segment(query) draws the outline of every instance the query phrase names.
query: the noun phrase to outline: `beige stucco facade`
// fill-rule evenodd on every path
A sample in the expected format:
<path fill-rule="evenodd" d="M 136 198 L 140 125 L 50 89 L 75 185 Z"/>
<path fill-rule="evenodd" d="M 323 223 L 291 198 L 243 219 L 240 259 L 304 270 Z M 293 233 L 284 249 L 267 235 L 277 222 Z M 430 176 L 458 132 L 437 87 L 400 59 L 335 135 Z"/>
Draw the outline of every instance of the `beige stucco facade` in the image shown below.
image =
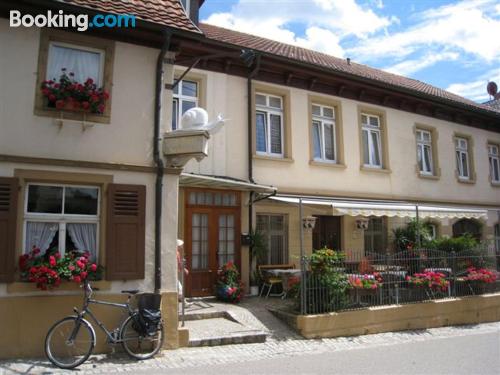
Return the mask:
<path fill-rule="evenodd" d="M 108 183 L 146 186 L 145 229 L 145 275 L 143 279 L 123 281 L 106 281 L 97 283 L 100 288 L 99 298 L 112 301 L 123 300 L 122 289 L 154 290 L 154 254 L 155 172 L 153 160 L 153 131 L 156 61 L 159 50 L 136 45 L 106 40 L 113 48 L 112 70 L 110 93 L 110 118 L 101 122 L 64 121 L 62 126 L 58 123 L 59 117 L 38 116 L 35 106 L 39 52 L 41 32 L 38 28 L 9 28 L 7 19 L 0 19 L 0 44 L 2 51 L 12 51 L 0 55 L 0 83 L 5 89 L 0 94 L 0 177 L 18 177 L 21 187 L 19 192 L 16 245 L 16 258 L 22 254 L 24 212 L 26 184 L 32 182 L 86 185 L 99 186 L 101 194 L 98 247 L 98 262 L 105 266 L 105 202 Z M 57 319 L 72 313 L 73 306 L 81 306 L 82 291 L 75 285 L 66 282 L 59 289 L 52 291 L 40 291 L 32 284 L 21 283 L 18 274 L 14 283 L 0 283 L 0 309 L 2 313 L 0 348 L 1 358 L 43 355 L 43 340 L 49 328 Z M 162 307 L 166 323 L 166 348 L 179 346 L 178 321 L 176 245 L 177 229 L 178 182 L 180 170 L 166 169 L 163 180 L 162 273 L 161 292 L 163 296 Z M 117 310 L 97 308 L 97 316 L 114 328 L 122 316 Z M 165 89 L 161 127 L 162 133 L 169 129 L 164 125 L 170 121 L 171 97 Z M 165 64 L 166 78 L 173 75 L 172 67 Z M 106 350 L 101 336 L 97 351 Z M 70 39 L 73 33 L 61 33 Z"/>
<path fill-rule="evenodd" d="M 284 127 L 284 158 L 261 157 L 253 151 L 253 176 L 256 183 L 278 187 L 278 194 L 314 195 L 336 198 L 350 198 L 362 200 L 384 200 L 433 204 L 439 206 L 478 207 L 488 210 L 488 217 L 482 219 L 484 240 L 493 241 L 493 227 L 499 220 L 498 211 L 500 207 L 500 188 L 490 182 L 487 148 L 488 142 L 499 143 L 500 134 L 431 117 L 339 97 L 325 95 L 310 91 L 254 80 L 254 91 L 274 94 L 285 93 L 284 117 L 290 125 Z M 244 179 L 248 178 L 247 141 L 247 79 L 193 68 L 192 75 L 185 78 L 196 80 L 202 85 L 199 101 L 206 104 L 206 108 L 212 117 L 221 112 L 228 120 L 223 132 L 211 146 L 209 157 L 199 163 L 188 164 L 188 172 L 228 176 Z M 341 153 L 338 165 L 312 161 L 312 140 L 310 104 L 315 102 L 336 108 L 337 148 Z M 384 130 L 382 141 L 384 168 L 381 170 L 362 168 L 361 155 L 360 112 L 380 114 L 383 118 Z M 256 213 L 271 213 L 287 215 L 288 221 L 288 244 L 289 262 L 298 266 L 300 257 L 300 228 L 298 206 L 265 200 L 254 205 L 254 225 Z M 432 131 L 434 146 L 433 153 L 435 176 L 421 176 L 417 171 L 416 128 Z M 470 136 L 472 169 L 475 175 L 470 184 L 457 180 L 454 137 L 458 134 Z M 355 217 L 341 216 L 342 236 L 342 248 L 360 253 L 364 248 L 364 232 L 356 227 Z M 435 220 L 439 236 L 452 236 L 452 225 L 459 219 L 448 218 Z M 387 227 L 389 243 L 393 229 L 408 222 L 411 218 L 387 217 Z M 331 211 L 323 207 L 305 205 L 303 215 L 331 215 Z M 312 250 L 312 234 L 305 231 L 304 248 L 306 254 Z"/>

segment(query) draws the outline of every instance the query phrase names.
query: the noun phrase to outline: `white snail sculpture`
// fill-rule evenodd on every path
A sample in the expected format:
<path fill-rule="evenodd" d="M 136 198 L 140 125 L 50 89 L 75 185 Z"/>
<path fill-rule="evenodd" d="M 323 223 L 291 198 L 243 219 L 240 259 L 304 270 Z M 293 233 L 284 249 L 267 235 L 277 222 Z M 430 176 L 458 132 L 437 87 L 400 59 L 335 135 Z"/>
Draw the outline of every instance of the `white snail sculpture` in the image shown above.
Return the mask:
<path fill-rule="evenodd" d="M 202 130 L 207 131 L 211 134 L 214 134 L 218 132 L 224 124 L 225 121 L 220 113 L 214 121 L 208 122 L 208 114 L 206 110 L 200 107 L 196 107 L 190 109 L 184 113 L 181 119 L 181 131 L 185 131 Z"/>

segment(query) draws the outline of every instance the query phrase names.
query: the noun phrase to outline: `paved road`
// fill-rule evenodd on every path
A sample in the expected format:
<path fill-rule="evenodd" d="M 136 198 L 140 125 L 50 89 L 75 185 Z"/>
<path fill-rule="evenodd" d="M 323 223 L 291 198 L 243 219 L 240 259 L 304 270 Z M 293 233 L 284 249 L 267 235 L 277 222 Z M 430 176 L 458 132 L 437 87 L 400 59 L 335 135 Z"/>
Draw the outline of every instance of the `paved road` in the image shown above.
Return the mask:
<path fill-rule="evenodd" d="M 160 374 L 218 374 L 284 374 L 288 375 L 301 374 L 452 374 L 500 374 L 500 322 L 456 327 L 446 327 L 415 331 L 392 332 L 354 337 L 346 337 L 316 340 L 304 340 L 291 335 L 272 335 L 265 343 L 232 345 L 213 347 L 184 348 L 165 352 L 151 360 L 136 362 L 121 354 L 93 356 L 75 372 L 80 375 L 113 374 L 119 373 L 147 375 Z M 0 362 L 0 374 L 63 374 L 69 372 L 56 369 L 48 363 L 46 359 L 20 359 Z"/>
<path fill-rule="evenodd" d="M 180 374 L 201 374 L 205 375 L 214 374 L 220 375 L 229 374 L 288 374 L 405 374 L 500 374 L 500 333 L 495 333 L 480 334 L 428 340 L 419 342 L 400 343 L 393 345 L 360 349 L 326 352 L 319 354 L 307 354 L 299 355 L 289 358 L 269 358 L 233 364 L 214 365 L 178 370 L 171 370 L 157 373 Z"/>

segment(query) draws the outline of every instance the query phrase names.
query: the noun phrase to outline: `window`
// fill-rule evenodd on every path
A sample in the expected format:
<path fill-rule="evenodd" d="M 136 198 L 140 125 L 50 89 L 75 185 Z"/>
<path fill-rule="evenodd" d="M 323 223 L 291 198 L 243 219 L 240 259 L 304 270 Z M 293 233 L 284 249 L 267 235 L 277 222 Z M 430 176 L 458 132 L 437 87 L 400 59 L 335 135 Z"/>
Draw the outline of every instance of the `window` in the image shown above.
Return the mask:
<path fill-rule="evenodd" d="M 314 160 L 331 162 L 335 163 L 337 160 L 336 140 L 335 117 L 335 112 L 334 108 L 320 105 L 318 104 L 312 104 L 312 125 L 314 154 Z"/>
<path fill-rule="evenodd" d="M 368 228 L 364 232 L 364 247 L 365 253 L 368 252 L 385 253 L 387 249 L 387 223 L 385 218 L 381 217 L 370 217 L 369 219 Z"/>
<path fill-rule="evenodd" d="M 99 49 L 57 42 L 49 42 L 48 60 L 46 74 L 47 79 L 57 81 L 62 73 L 62 69 L 66 69 L 66 73 L 73 73 L 76 81 L 83 84 L 89 77 L 96 83 L 98 87 L 102 87 L 103 83 L 103 76 L 105 51 Z"/>
<path fill-rule="evenodd" d="M 283 147 L 284 149 L 283 138 L 283 98 L 278 96 L 256 93 L 255 99 L 256 101 L 256 149 L 257 153 L 262 155 L 282 157 L 284 156 Z"/>
<path fill-rule="evenodd" d="M 181 0 L 181 3 L 185 11 L 185 12 L 188 16 L 189 18 L 190 12 L 190 1 L 192 0 Z"/>
<path fill-rule="evenodd" d="M 416 130 L 417 146 L 417 158 L 419 169 L 419 173 L 427 175 L 433 175 L 434 173 L 432 153 L 432 135 L 430 131 L 424 130 Z"/>
<path fill-rule="evenodd" d="M 106 102 L 103 113 L 96 113 L 79 110 L 72 105 L 67 105 L 63 108 L 64 114 L 64 119 L 81 121 L 83 120 L 95 123 L 109 123 L 111 112 L 113 66 L 115 42 L 109 39 L 93 37 L 82 33 L 72 33 L 44 27 L 40 32 L 40 41 L 37 71 L 37 81 L 35 89 L 34 114 L 38 116 L 54 117 L 61 118 L 61 109 L 55 108 L 54 99 L 50 102 L 42 92 L 41 88 L 44 81 L 53 80 L 59 81 L 63 67 L 67 74 L 73 73 L 73 79 L 82 84 L 90 77 L 98 87 L 109 93 L 110 97 Z"/>
<path fill-rule="evenodd" d="M 433 240 L 437 238 L 438 234 L 437 224 L 431 223 L 427 223 L 426 225 L 429 230 L 431 239 Z"/>
<path fill-rule="evenodd" d="M 497 254 L 500 254 L 500 223 L 497 223 L 494 227 L 494 234 L 495 248 L 497 252 Z"/>
<path fill-rule="evenodd" d="M 469 180 L 471 175 L 470 173 L 469 152 L 468 147 L 469 149 L 469 141 L 465 138 L 461 138 L 457 137 L 455 140 L 456 158 L 457 166 L 457 170 L 459 179 Z"/>
<path fill-rule="evenodd" d="M 24 252 L 28 252 L 34 247 L 39 248 L 42 254 L 49 250 L 56 250 L 63 254 L 68 251 L 77 250 L 90 252 L 92 260 L 96 260 L 98 248 L 99 210 L 100 191 L 98 187 L 63 185 L 27 184 L 24 214 Z"/>
<path fill-rule="evenodd" d="M 273 215 L 257 214 L 257 231 L 263 234 L 265 243 L 267 244 L 267 258 L 265 261 L 266 264 L 285 264 L 289 262 L 288 255 L 288 247 L 287 243 L 288 237 L 288 232 L 287 219 L 285 215 Z"/>
<path fill-rule="evenodd" d="M 482 225 L 479 221 L 472 219 L 461 219 L 452 225 L 452 229 L 453 233 L 453 237 L 459 237 L 467 234 L 473 236 L 476 240 L 480 241 L 482 237 Z"/>
<path fill-rule="evenodd" d="M 172 130 L 180 129 L 181 120 L 182 116 L 186 111 L 190 109 L 198 106 L 198 98 L 199 86 L 198 82 L 194 81 L 186 80 L 181 80 L 178 84 L 173 91 L 172 125 Z"/>
<path fill-rule="evenodd" d="M 382 168 L 382 158 L 381 135 L 381 122 L 380 116 L 363 113 L 361 115 L 362 131 L 363 163 L 365 167 L 376 168 Z"/>
<path fill-rule="evenodd" d="M 500 183 L 500 159 L 499 146 L 497 145 L 489 144 L 488 147 L 488 154 L 490 170 L 490 178 L 492 183 Z"/>

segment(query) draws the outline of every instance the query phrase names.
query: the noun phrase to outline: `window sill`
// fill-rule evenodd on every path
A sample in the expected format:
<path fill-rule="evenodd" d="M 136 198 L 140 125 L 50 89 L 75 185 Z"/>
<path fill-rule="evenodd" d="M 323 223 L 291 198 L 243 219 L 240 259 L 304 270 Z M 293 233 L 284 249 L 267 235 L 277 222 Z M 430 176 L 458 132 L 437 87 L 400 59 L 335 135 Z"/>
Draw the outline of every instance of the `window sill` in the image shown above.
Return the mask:
<path fill-rule="evenodd" d="M 57 120 L 67 120 L 82 121 L 95 123 L 110 124 L 110 118 L 109 114 L 105 113 L 101 115 L 74 111 L 62 111 L 54 109 L 48 108 L 35 108 L 34 113 L 37 116 L 47 117 L 51 117 Z"/>
<path fill-rule="evenodd" d="M 258 160 L 276 161 L 279 162 L 293 163 L 294 162 L 293 158 L 281 157 L 275 157 L 263 155 L 255 154 L 253 155 L 253 159 Z"/>
<path fill-rule="evenodd" d="M 367 167 L 363 165 L 364 166 L 360 166 L 360 171 L 367 172 L 372 172 L 386 174 L 390 174 L 392 171 L 389 169 L 379 168 L 375 168 Z"/>
<path fill-rule="evenodd" d="M 17 281 L 19 282 L 15 282 L 7 284 L 7 293 L 23 293 L 44 292 L 67 291 L 81 291 L 80 285 L 74 282 L 67 281 L 63 281 L 60 286 L 51 290 L 45 291 L 40 290 L 42 289 L 37 288 L 35 283 Z M 111 290 L 111 282 L 104 280 L 99 281 L 91 282 L 92 286 L 97 288 L 100 290 Z"/>
<path fill-rule="evenodd" d="M 436 175 L 429 175 L 425 174 L 417 173 L 417 176 L 422 179 L 435 180 L 439 180 L 440 178 L 440 176 Z"/>
<path fill-rule="evenodd" d="M 475 184 L 476 182 L 476 180 L 474 179 L 463 179 L 457 178 L 457 180 L 459 183 L 466 184 Z"/>
<path fill-rule="evenodd" d="M 345 164 L 337 163 L 326 162 L 317 160 L 310 160 L 309 163 L 310 165 L 315 166 L 331 168 L 338 169 L 346 169 L 347 167 Z"/>

